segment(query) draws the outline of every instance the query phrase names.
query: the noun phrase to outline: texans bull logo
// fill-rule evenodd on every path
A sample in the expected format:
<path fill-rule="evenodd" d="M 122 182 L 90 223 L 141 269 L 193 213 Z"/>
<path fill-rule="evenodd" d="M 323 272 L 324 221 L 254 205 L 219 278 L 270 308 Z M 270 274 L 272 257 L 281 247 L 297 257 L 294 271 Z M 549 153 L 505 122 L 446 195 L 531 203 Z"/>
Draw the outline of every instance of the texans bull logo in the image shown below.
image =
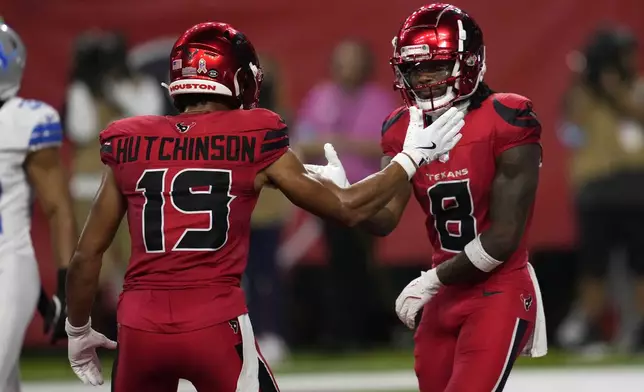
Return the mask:
<path fill-rule="evenodd" d="M 239 324 L 237 320 L 230 320 L 229 323 L 229 325 L 235 334 L 238 334 L 239 330 Z"/>
<path fill-rule="evenodd" d="M 185 133 L 197 123 L 193 122 L 190 124 L 185 124 L 180 122 L 175 124 L 180 133 Z"/>
<path fill-rule="evenodd" d="M 532 305 L 533 301 L 533 299 L 531 295 L 525 295 L 521 294 L 520 297 L 523 302 L 524 307 L 526 311 L 528 311 Z"/>

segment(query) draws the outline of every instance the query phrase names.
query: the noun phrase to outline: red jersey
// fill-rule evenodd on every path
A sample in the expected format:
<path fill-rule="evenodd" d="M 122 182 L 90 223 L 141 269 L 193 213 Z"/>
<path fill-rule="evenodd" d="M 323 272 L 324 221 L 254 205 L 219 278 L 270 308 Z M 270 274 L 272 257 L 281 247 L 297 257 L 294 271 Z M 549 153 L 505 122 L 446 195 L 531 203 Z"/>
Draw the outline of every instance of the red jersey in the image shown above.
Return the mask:
<path fill-rule="evenodd" d="M 254 188 L 255 175 L 286 153 L 289 145 L 287 127 L 278 115 L 267 109 L 223 111 L 173 116 L 141 116 L 114 122 L 100 134 L 102 161 L 113 169 L 120 190 L 127 202 L 127 216 L 132 245 L 130 262 L 125 276 L 124 293 L 139 291 L 129 297 L 148 296 L 141 291 L 160 290 L 195 289 L 196 296 L 206 299 L 199 311 L 207 315 L 199 320 L 186 316 L 186 320 L 177 320 L 177 315 L 167 316 L 173 323 L 200 327 L 228 320 L 246 312 L 245 297 L 239 284 L 247 262 L 251 216 L 259 194 Z M 121 309 L 120 322 L 141 328 L 137 305 Z M 140 297 L 136 302 L 151 301 Z M 173 308 L 169 297 L 167 308 Z"/>
<path fill-rule="evenodd" d="M 434 267 L 460 253 L 469 242 L 490 226 L 489 209 L 493 181 L 496 169 L 496 159 L 503 151 L 523 144 L 540 143 L 541 127 L 532 110 L 532 104 L 527 98 L 514 94 L 492 94 L 479 108 L 469 111 L 464 118 L 465 124 L 461 132 L 462 138 L 449 155 L 450 159 L 445 163 L 435 161 L 420 168 L 412 179 L 413 190 L 416 198 L 427 215 L 426 224 L 427 233 L 434 250 L 432 261 Z M 384 122 L 381 143 L 384 154 L 393 156 L 401 152 L 409 121 L 409 113 L 405 106 L 394 111 Z M 518 249 L 496 272 L 516 270 L 525 266 L 528 256 L 526 235 Z M 531 210 L 527 225 L 529 226 L 532 214 Z"/>

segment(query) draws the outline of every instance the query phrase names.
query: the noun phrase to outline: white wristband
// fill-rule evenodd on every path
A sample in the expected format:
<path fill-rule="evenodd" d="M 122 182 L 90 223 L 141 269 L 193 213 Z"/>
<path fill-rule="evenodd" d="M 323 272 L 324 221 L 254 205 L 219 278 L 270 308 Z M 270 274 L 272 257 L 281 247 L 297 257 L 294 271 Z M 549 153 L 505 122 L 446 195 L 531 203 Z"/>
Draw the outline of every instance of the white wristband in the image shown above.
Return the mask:
<path fill-rule="evenodd" d="M 502 261 L 497 260 L 488 254 L 484 249 L 481 243 L 479 235 L 473 240 L 465 246 L 464 251 L 467 256 L 474 266 L 482 271 L 486 272 L 490 272 L 503 263 Z"/>
<path fill-rule="evenodd" d="M 65 321 L 65 330 L 68 336 L 72 337 L 84 335 L 88 333 L 91 328 L 91 317 L 88 321 L 86 325 L 80 327 L 76 327 L 70 324 L 68 318 Z"/>
<path fill-rule="evenodd" d="M 442 283 L 437 275 L 437 268 L 433 268 L 423 273 L 426 285 L 429 287 L 442 287 L 444 283 Z"/>
<path fill-rule="evenodd" d="M 404 169 L 408 176 L 409 181 L 413 177 L 417 169 L 416 165 L 413 161 L 411 157 L 404 153 L 399 153 L 390 160 L 397 163 Z"/>

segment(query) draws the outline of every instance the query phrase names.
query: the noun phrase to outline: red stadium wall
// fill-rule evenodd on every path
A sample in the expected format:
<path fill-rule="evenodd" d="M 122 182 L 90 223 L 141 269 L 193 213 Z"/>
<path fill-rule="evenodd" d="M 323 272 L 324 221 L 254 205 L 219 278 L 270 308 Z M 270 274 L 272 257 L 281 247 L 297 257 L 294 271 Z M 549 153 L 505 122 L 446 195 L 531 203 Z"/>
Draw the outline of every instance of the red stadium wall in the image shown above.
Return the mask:
<path fill-rule="evenodd" d="M 405 16 L 423 1 L 374 2 L 366 0 L 311 2 L 241 0 L 225 2 L 198 0 L 173 1 L 169 0 L 112 0 L 107 2 L 72 0 L 22 0 L 5 2 L 1 11 L 5 20 L 20 32 L 28 48 L 28 64 L 22 92 L 24 96 L 41 99 L 62 108 L 71 58 L 73 40 L 78 33 L 92 28 L 117 29 L 127 33 L 133 46 L 161 36 L 175 36 L 192 24 L 207 20 L 227 21 L 246 33 L 260 51 L 276 57 L 281 65 L 291 105 L 295 106 L 311 86 L 327 73 L 328 56 L 334 44 L 346 36 L 358 36 L 370 42 L 377 52 L 377 78 L 384 84 L 391 84 L 391 73 L 387 62 L 391 52 L 390 41 Z M 570 246 L 575 239 L 566 174 L 566 152 L 556 141 L 556 128 L 560 98 L 569 81 L 569 73 L 564 62 L 565 54 L 582 44 L 586 36 L 602 21 L 616 21 L 630 25 L 644 42 L 644 26 L 641 22 L 644 5 L 640 0 L 596 0 L 592 8 L 583 0 L 559 1 L 497 0 L 491 1 L 460 0 L 456 4 L 472 14 L 484 29 L 487 46 L 488 62 L 487 80 L 494 89 L 520 93 L 532 98 L 543 125 L 544 164 L 531 237 L 532 247 Z M 421 210 L 415 202 L 410 204 L 401 227 L 391 236 L 379 243 L 378 257 L 380 262 L 394 263 L 398 260 L 426 260 L 430 250 L 425 237 Z M 40 214 L 35 213 L 34 236 L 44 282 L 50 290 L 55 285 L 46 225 Z M 29 342 L 41 342 L 39 320 L 31 326 Z M 319 260 L 323 250 L 318 243 L 312 253 Z"/>

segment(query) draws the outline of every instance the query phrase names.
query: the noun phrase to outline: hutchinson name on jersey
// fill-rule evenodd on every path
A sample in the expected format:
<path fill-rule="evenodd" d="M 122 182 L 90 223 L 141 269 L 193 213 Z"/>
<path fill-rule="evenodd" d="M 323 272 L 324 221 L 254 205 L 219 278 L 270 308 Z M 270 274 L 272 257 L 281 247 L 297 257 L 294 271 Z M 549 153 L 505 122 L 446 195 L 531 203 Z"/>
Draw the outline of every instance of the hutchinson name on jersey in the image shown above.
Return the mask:
<path fill-rule="evenodd" d="M 47 104 L 36 100 L 30 100 L 14 97 L 5 102 L 0 109 L 0 254 L 10 249 L 17 249 L 32 248 L 30 235 L 32 202 L 30 186 L 23 166 L 27 157 L 31 152 L 48 147 L 58 146 L 62 143 L 63 133 L 58 112 Z"/>

